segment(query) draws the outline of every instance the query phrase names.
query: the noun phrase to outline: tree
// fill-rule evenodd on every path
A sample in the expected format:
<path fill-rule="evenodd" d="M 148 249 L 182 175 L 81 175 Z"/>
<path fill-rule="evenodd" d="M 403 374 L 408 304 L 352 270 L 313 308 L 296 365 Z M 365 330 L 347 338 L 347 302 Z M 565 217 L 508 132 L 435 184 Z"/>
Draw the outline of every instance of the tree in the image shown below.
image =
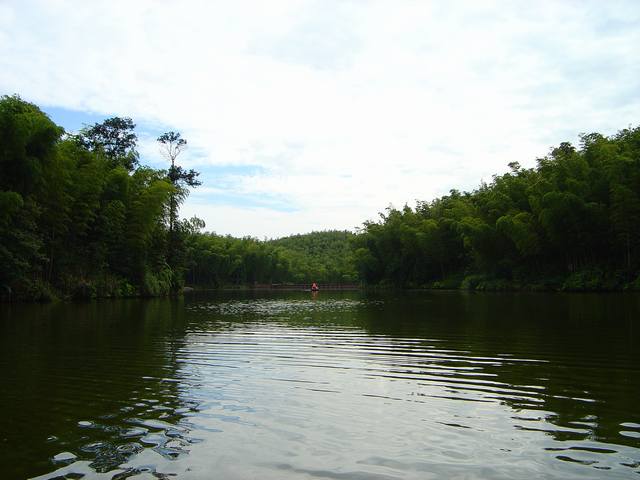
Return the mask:
<path fill-rule="evenodd" d="M 131 118 L 125 117 L 114 117 L 106 119 L 103 123 L 97 123 L 92 126 L 83 128 L 76 138 L 79 144 L 88 150 L 101 151 L 110 161 L 114 165 L 122 165 L 129 171 L 133 171 L 138 164 L 139 159 L 139 155 L 136 149 L 137 141 L 137 137 L 134 132 L 135 126 Z"/>
<path fill-rule="evenodd" d="M 163 134 L 157 139 L 160 145 L 161 154 L 171 163 L 167 177 L 174 189 L 169 198 L 169 233 L 167 259 L 169 266 L 173 269 L 176 280 L 173 285 L 174 290 L 178 289 L 185 261 L 183 249 L 183 240 L 178 219 L 178 208 L 188 195 L 189 189 L 200 185 L 201 183 L 197 178 L 200 173 L 193 170 L 186 170 L 176 164 L 176 159 L 187 146 L 187 141 L 177 132 L 170 131 Z"/>
<path fill-rule="evenodd" d="M 36 105 L 23 101 L 18 95 L 0 97 L 0 190 L 9 190 L 17 192 L 24 196 L 33 195 L 43 188 L 43 172 L 49 167 L 55 156 L 55 146 L 64 130 L 52 122 Z"/>
<path fill-rule="evenodd" d="M 169 220 L 169 231 L 173 232 L 177 223 L 177 219 L 178 207 L 184 200 L 188 194 L 188 187 L 196 187 L 202 183 L 197 179 L 200 173 L 193 170 L 186 170 L 181 167 L 176 165 L 176 160 L 180 153 L 186 149 L 187 145 L 187 141 L 181 137 L 181 133 L 170 131 L 161 135 L 157 140 L 160 144 L 160 150 L 162 155 L 172 163 L 168 172 L 168 179 L 175 189 L 170 199 Z"/>
<path fill-rule="evenodd" d="M 633 245 L 637 243 L 638 238 L 640 235 L 640 200 L 635 192 L 629 188 L 620 184 L 611 186 L 611 214 L 610 212 L 611 223 L 618 242 L 624 248 L 627 269 L 631 271 L 632 263 L 632 251 Z"/>
<path fill-rule="evenodd" d="M 41 200 L 43 195 L 52 193 L 53 189 L 48 179 L 57 159 L 56 144 L 64 130 L 52 122 L 36 105 L 24 101 L 17 95 L 0 97 L 0 290 L 11 291 L 20 284 L 27 284 L 39 273 L 46 259 L 43 253 L 43 235 L 38 223 L 43 217 Z"/>

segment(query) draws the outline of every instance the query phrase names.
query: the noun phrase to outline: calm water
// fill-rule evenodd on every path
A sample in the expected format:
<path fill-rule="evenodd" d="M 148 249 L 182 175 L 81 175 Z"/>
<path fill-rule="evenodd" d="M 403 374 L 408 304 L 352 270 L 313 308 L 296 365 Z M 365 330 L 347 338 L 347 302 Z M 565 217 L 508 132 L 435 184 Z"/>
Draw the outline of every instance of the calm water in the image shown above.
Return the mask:
<path fill-rule="evenodd" d="M 83 304 L 0 306 L 0 469 L 3 479 L 58 478 L 313 479 L 425 479 L 640 478 L 640 295 L 535 295 L 424 293 L 395 296 L 322 293 L 240 294 L 191 296 L 181 300 L 117 301 Z"/>

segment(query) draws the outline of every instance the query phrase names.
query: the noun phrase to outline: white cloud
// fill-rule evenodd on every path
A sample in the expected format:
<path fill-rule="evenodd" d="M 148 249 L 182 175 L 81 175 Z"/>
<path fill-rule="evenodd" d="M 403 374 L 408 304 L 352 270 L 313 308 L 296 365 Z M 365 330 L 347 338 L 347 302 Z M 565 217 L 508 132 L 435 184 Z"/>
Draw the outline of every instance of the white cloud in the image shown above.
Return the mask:
<path fill-rule="evenodd" d="M 638 2 L 538 2 L 534 4 L 470 2 L 357 1 L 199 2 L 56 1 L 17 1 L 0 4 L 0 92 L 17 93 L 39 104 L 131 116 L 137 121 L 179 129 L 192 147 L 184 159 L 190 168 L 206 165 L 259 165 L 259 173 L 229 176 L 186 202 L 184 214 L 199 213 L 216 232 L 268 236 L 326 228 L 352 228 L 392 203 L 398 205 L 443 194 L 452 188 L 471 188 L 516 160 L 529 166 L 554 143 L 575 139 L 578 132 L 599 131 L 610 134 L 640 119 L 640 67 L 635 50 L 640 41 Z M 279 197 L 293 212 L 251 207 L 205 206 L 206 197 L 225 193 L 236 195 Z M 150 162 L 161 164 L 151 137 L 143 138 L 141 152 Z"/>

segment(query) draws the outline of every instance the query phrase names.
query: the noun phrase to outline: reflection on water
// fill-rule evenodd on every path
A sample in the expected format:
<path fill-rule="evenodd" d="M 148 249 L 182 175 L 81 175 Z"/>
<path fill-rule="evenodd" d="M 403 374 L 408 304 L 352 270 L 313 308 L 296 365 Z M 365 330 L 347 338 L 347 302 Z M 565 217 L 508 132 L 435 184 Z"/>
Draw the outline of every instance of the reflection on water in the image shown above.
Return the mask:
<path fill-rule="evenodd" d="M 393 296 L 322 292 L 317 296 L 295 293 L 253 295 L 245 293 L 194 296 L 181 300 L 131 301 L 70 305 L 5 307 L 0 312 L 0 372 L 7 388 L 0 398 L 0 464 L 8 478 L 274 478 L 390 479 L 395 478 L 630 478 L 640 473 L 640 356 L 637 346 L 640 297 L 631 295 L 472 295 L 457 293 L 424 293 Z"/>

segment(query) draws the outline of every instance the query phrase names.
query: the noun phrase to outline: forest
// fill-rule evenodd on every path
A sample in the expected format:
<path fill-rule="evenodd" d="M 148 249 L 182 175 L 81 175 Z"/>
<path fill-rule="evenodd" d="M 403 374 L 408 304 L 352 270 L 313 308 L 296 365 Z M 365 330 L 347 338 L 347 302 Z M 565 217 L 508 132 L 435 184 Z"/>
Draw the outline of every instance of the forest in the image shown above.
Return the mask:
<path fill-rule="evenodd" d="M 536 168 L 524 168 L 517 162 L 509 164 L 510 171 L 471 192 L 450 191 L 449 195 L 429 201 L 418 202 L 415 208 L 388 209 L 377 222 L 366 222 L 354 241 L 354 254 L 360 279 L 366 283 L 406 287 L 457 288 L 484 290 L 507 290 L 511 289 L 589 291 L 631 289 L 640 289 L 640 128 L 627 128 L 610 137 L 595 133 L 581 135 L 579 149 L 566 142 L 552 149 L 548 155 L 537 160 Z"/>
<path fill-rule="evenodd" d="M 60 296 L 78 298 L 167 294 L 181 290 L 184 268 L 184 247 L 186 224 L 178 218 L 178 209 L 190 189 L 198 185 L 197 172 L 183 170 L 174 160 L 187 143 L 177 132 L 168 132 L 157 139 L 170 164 L 167 170 L 156 170 L 140 165 L 136 144 L 135 125 L 130 119 L 115 117 L 85 128 L 76 135 L 67 134 L 36 106 L 15 96 L 5 96 L 0 99 L 0 265 L 0 287 L 3 297 L 43 301 Z"/>
<path fill-rule="evenodd" d="M 217 235 L 213 233 L 200 233 L 193 230 L 193 234 L 189 236 L 186 245 L 189 261 L 187 279 L 190 284 L 215 288 L 227 286 L 244 286 L 291 283 L 295 284 L 316 282 L 325 283 L 357 283 L 358 279 L 351 244 L 354 234 L 347 231 L 325 231 L 293 236 L 272 240 L 261 241 L 251 237 L 239 238 Z"/>
<path fill-rule="evenodd" d="M 45 301 L 57 298 L 82 298 L 165 295 L 180 292 L 186 281 L 193 285 L 216 288 L 276 283 L 325 282 L 355 282 L 357 277 L 351 255 L 349 232 L 319 232 L 264 242 L 253 238 L 236 238 L 203 232 L 204 222 L 198 218 L 180 219 L 178 210 L 191 189 L 199 185 L 198 172 L 181 168 L 176 162 L 187 143 L 177 132 L 168 132 L 158 137 L 158 144 L 168 163 L 168 169 L 153 169 L 140 164 L 134 122 L 128 118 L 114 117 L 84 128 L 78 134 L 68 134 L 36 106 L 14 95 L 0 98 L 0 266 L 0 296 L 4 299 Z"/>
<path fill-rule="evenodd" d="M 358 231 L 324 231 L 264 241 L 249 237 L 237 238 L 204 231 L 206 226 L 200 218 L 182 219 L 178 211 L 191 189 L 199 187 L 198 172 L 184 169 L 176 162 L 187 144 L 178 132 L 166 132 L 157 142 L 168 163 L 166 170 L 141 166 L 133 120 L 116 116 L 69 135 L 36 106 L 13 95 L 0 98 L 0 295 L 3 299 L 44 301 L 56 298 L 84 298 L 178 294 L 185 285 L 214 288 L 290 283 L 360 283 L 366 286 L 410 288 L 458 288 L 484 290 L 607 290 L 640 289 L 640 128 L 627 128 L 610 137 L 594 133 L 581 135 L 579 147 L 563 142 L 529 169 L 516 162 L 509 164 L 510 171 L 468 193 L 452 190 L 446 196 L 398 209 L 389 207 L 377 221 L 366 221 Z"/>

